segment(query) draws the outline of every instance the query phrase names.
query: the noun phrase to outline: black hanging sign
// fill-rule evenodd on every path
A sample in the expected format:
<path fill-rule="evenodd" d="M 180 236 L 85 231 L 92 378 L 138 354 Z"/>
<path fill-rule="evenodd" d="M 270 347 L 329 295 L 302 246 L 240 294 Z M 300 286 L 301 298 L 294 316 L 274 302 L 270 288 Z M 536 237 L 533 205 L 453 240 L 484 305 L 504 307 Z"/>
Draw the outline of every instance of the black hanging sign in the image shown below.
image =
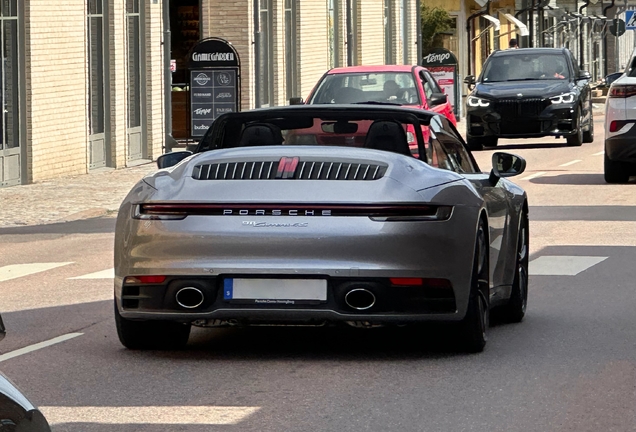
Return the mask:
<path fill-rule="evenodd" d="M 214 120 L 223 113 L 238 111 L 240 99 L 240 61 L 237 52 L 229 42 L 218 38 L 210 38 L 198 42 L 191 51 L 189 64 L 190 74 L 190 100 L 191 138 L 202 138 Z"/>

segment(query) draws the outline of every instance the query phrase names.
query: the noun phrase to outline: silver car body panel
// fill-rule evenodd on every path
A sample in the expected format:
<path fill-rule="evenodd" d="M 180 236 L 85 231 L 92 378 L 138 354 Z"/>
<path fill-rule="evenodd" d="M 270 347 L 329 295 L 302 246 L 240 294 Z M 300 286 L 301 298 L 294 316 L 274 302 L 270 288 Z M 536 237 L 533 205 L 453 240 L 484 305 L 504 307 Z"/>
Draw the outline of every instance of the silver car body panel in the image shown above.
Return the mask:
<path fill-rule="evenodd" d="M 481 217 L 489 224 L 491 301 L 506 300 L 513 282 L 519 213 L 525 200 L 524 191 L 504 178 L 492 185 L 487 174 L 463 175 L 434 167 L 414 158 L 383 151 L 341 147 L 272 146 L 216 150 L 195 154 L 172 168 L 159 170 L 138 183 L 125 199 L 119 211 L 115 240 L 115 293 L 117 305 L 122 316 L 129 319 L 167 319 L 191 322 L 201 319 L 239 319 L 257 316 L 262 320 L 301 319 L 404 321 L 457 320 L 463 318 L 468 304 L 476 231 Z M 333 310 L 328 308 L 220 307 L 210 310 L 156 310 L 130 309 L 122 306 L 122 288 L 125 276 L 166 275 L 190 278 L 234 276 L 238 275 L 292 277 L 306 275 L 330 278 L 440 278 L 450 280 L 455 294 L 456 310 L 444 313 L 403 313 L 399 314 Z M 368 217 L 215 215 L 189 216 L 182 220 L 140 220 L 131 218 L 136 204 L 153 203 L 224 203 L 239 210 L 241 204 L 395 204 L 414 203 L 453 206 L 452 216 L 446 221 L 375 221 Z M 282 157 L 318 158 L 343 161 L 362 161 L 385 164 L 389 167 L 381 179 L 369 181 L 279 180 L 196 180 L 191 176 L 196 165 L 243 161 L 278 160 Z"/>

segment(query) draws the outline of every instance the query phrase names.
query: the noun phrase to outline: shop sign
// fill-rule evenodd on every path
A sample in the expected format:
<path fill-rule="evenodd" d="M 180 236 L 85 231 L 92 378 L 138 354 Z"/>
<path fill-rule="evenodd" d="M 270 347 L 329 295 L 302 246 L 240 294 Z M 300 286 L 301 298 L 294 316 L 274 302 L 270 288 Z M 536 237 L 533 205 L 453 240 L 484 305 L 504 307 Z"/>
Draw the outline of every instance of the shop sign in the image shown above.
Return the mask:
<path fill-rule="evenodd" d="M 422 62 L 422 66 L 428 69 L 431 74 L 435 79 L 448 97 L 449 101 L 453 107 L 456 116 L 459 112 L 458 93 L 458 68 L 457 59 L 451 51 L 443 48 L 434 48 L 426 53 L 423 57 Z"/>
<path fill-rule="evenodd" d="M 226 41 L 216 38 L 211 38 L 199 42 L 191 51 L 189 64 L 190 74 L 190 101 L 191 137 L 196 138 L 203 137 L 210 126 L 217 117 L 225 113 L 238 111 L 240 96 L 240 70 L 238 53 L 234 50 L 233 46 Z"/>

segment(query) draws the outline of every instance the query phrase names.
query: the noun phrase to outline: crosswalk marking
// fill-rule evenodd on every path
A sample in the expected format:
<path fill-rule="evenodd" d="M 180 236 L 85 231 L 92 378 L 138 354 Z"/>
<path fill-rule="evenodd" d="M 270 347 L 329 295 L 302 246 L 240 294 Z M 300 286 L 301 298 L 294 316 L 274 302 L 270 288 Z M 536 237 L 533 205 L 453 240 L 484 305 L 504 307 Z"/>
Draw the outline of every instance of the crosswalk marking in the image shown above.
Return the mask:
<path fill-rule="evenodd" d="M 0 282 L 2 282 L 17 278 L 26 276 L 71 264 L 73 262 L 53 262 L 51 263 L 41 263 L 15 264 L 0 267 Z"/>
<path fill-rule="evenodd" d="M 70 279 L 110 279 L 114 278 L 114 268 L 109 268 L 111 269 L 108 269 L 75 277 L 67 278 Z"/>
<path fill-rule="evenodd" d="M 542 256 L 532 260 L 529 264 L 529 275 L 573 276 L 578 274 L 607 259 L 609 257 L 585 256 Z"/>
<path fill-rule="evenodd" d="M 120 424 L 124 425 L 143 424 L 188 425 L 232 425 L 240 422 L 260 410 L 260 407 L 214 406 L 131 406 L 123 407 L 93 406 L 76 407 L 62 406 L 41 406 L 40 409 L 50 425 L 78 423 L 95 424 Z"/>

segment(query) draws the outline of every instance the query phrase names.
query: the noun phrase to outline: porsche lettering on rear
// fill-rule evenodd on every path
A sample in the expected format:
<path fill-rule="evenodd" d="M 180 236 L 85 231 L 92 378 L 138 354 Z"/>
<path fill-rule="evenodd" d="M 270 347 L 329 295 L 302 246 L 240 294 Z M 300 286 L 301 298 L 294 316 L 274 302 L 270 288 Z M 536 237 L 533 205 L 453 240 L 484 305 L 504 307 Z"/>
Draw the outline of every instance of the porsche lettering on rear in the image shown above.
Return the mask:
<path fill-rule="evenodd" d="M 288 209 L 284 210 L 276 209 L 223 209 L 223 215 L 255 216 L 331 216 L 331 210 L 327 209 L 316 210 L 310 209 L 305 209 L 301 210 L 295 209 Z"/>

